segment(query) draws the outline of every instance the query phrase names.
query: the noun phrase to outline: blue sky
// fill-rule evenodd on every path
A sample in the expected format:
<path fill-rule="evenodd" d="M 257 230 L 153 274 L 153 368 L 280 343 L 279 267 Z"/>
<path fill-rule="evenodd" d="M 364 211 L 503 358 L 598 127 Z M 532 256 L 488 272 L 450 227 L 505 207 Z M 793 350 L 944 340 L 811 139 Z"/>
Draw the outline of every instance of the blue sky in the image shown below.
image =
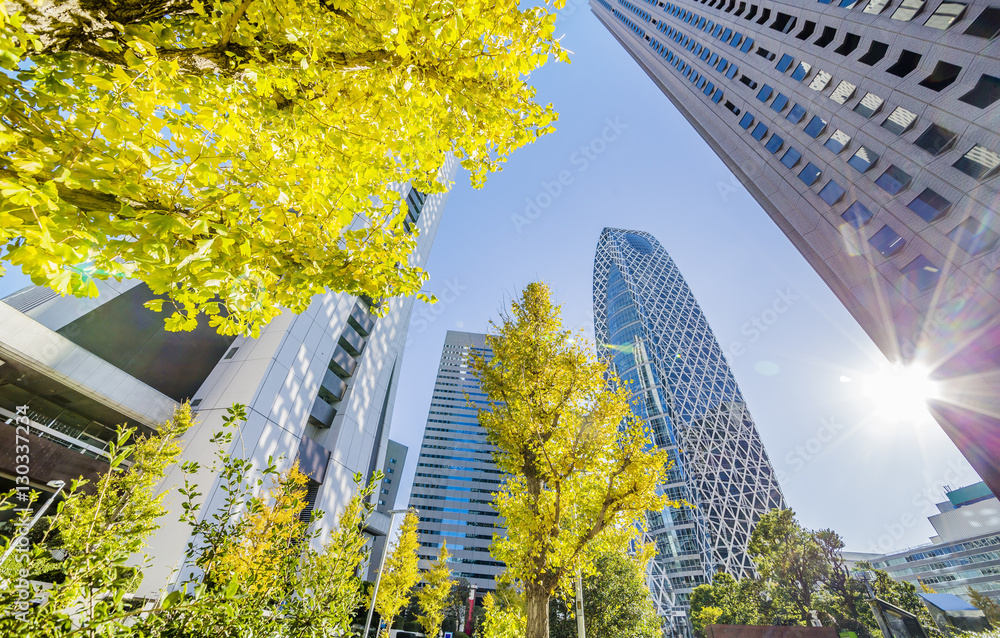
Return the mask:
<path fill-rule="evenodd" d="M 979 479 L 929 415 L 915 422 L 889 423 L 872 414 L 874 405 L 861 392 L 860 376 L 876 371 L 884 358 L 823 282 L 688 123 L 582 3 L 568 2 L 571 13 L 559 19 L 565 46 L 573 52 L 571 65 L 551 65 L 531 77 L 541 100 L 553 102 L 560 115 L 557 131 L 515 154 L 502 172 L 492 176 L 482 190 L 473 190 L 461 175 L 450 197 L 428 266 L 432 278 L 426 288 L 443 299 L 433 308 L 417 303 L 392 420 L 391 436 L 411 448 L 399 504 L 403 502 L 415 466 L 441 348 L 446 330 L 484 331 L 501 306 L 529 282 L 542 279 L 552 286 L 568 326 L 592 332 L 592 267 L 597 238 L 605 226 L 646 230 L 656 236 L 676 261 L 703 308 L 733 368 L 781 481 L 786 498 L 806 526 L 834 528 L 854 551 L 890 550 L 925 543 L 933 531 L 925 517 L 936 512 L 943 484 L 959 487 Z"/>
<path fill-rule="evenodd" d="M 443 299 L 433 308 L 418 302 L 411 326 L 390 435 L 411 448 L 399 503 L 408 495 L 446 330 L 486 331 L 489 319 L 530 281 L 547 281 L 563 306 L 565 325 L 592 333 L 592 267 L 597 238 L 605 226 L 645 230 L 655 235 L 677 262 L 726 352 L 778 474 L 787 500 L 806 526 L 835 528 L 855 551 L 895 550 L 927 542 L 932 529 L 926 520 L 942 497 L 941 485 L 960 487 L 979 479 L 929 415 L 914 422 L 888 423 L 873 414 L 873 404 L 861 394 L 860 376 L 875 371 L 884 359 L 855 321 L 730 172 L 580 0 L 570 0 L 558 25 L 572 54 L 572 65 L 550 65 L 532 77 L 541 101 L 552 101 L 561 115 L 555 133 L 516 153 L 503 172 L 492 176 L 482 190 L 472 190 L 463 174 L 452 191 L 428 266 L 432 278 L 426 288 Z M 10 267 L 0 286 L 3 295 L 30 282 Z"/>

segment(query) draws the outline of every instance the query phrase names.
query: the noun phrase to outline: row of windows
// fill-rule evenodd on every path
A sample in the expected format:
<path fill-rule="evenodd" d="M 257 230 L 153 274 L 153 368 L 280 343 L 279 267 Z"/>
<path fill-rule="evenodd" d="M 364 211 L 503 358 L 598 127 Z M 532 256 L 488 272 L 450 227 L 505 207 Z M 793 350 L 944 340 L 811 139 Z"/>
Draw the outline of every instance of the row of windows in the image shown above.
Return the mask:
<path fill-rule="evenodd" d="M 457 486 L 453 486 L 436 484 L 430 484 L 414 483 L 413 487 L 442 490 L 456 491 L 473 493 L 488 494 L 492 494 L 494 491 L 487 489 L 481 489 Z"/>
<path fill-rule="evenodd" d="M 462 532 L 456 532 L 444 530 L 417 529 L 418 534 L 434 535 L 483 540 L 493 540 L 493 535 L 485 535 Z"/>
<path fill-rule="evenodd" d="M 935 548 L 920 552 L 914 552 L 901 557 L 897 557 L 873 562 L 873 566 L 877 568 L 883 568 L 908 562 L 914 562 L 961 552 L 994 547 L 1000 545 L 1000 534 L 987 537 Z"/>
<path fill-rule="evenodd" d="M 931 571 L 963 566 L 992 561 L 1000 561 L 1000 551 L 989 551 L 989 552 L 936 562 L 918 567 L 907 568 L 893 571 L 892 574 L 894 578 L 909 575 L 920 574 Z"/>
<path fill-rule="evenodd" d="M 465 526 L 471 526 L 491 528 L 495 528 L 497 526 L 493 523 L 485 523 L 469 521 L 464 519 L 450 519 L 442 518 L 420 517 L 419 520 L 421 522 L 436 523 L 448 525 Z"/>
<path fill-rule="evenodd" d="M 456 502 L 480 504 L 492 506 L 492 500 L 474 499 L 459 497 L 424 494 L 415 493 L 411 495 L 411 500 L 415 499 L 438 500 L 443 500 Z"/>
<path fill-rule="evenodd" d="M 495 485 L 499 485 L 500 481 L 496 479 L 489 478 L 473 477 L 444 476 L 436 474 L 422 473 L 417 472 L 415 476 L 427 478 L 432 478 L 444 480 L 470 481 L 488 483 Z"/>
<path fill-rule="evenodd" d="M 420 508 L 421 512 L 428 511 L 435 511 L 453 513 L 479 516 L 494 517 L 500 516 L 495 511 L 477 510 L 472 510 L 465 508 L 454 508 L 430 506 L 423 506 Z"/>
<path fill-rule="evenodd" d="M 471 430 L 458 430 L 452 429 L 427 426 L 424 431 L 432 431 L 449 433 L 454 434 L 463 434 L 481 436 L 486 436 L 485 432 L 481 431 Z"/>

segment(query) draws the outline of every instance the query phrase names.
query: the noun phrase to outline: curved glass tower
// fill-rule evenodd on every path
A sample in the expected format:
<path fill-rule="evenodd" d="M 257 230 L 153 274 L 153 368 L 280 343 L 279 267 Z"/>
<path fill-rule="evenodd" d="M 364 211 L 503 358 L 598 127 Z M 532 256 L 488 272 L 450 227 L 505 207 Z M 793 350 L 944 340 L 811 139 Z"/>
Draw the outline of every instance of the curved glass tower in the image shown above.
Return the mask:
<path fill-rule="evenodd" d="M 599 353 L 610 359 L 619 377 L 633 388 L 636 414 L 647 421 L 657 446 L 669 450 L 675 463 L 663 490 L 671 498 L 685 500 L 694 507 L 648 513 L 648 531 L 659 553 L 650 566 L 650 588 L 663 618 L 686 612 L 689 593 L 719 569 L 739 578 L 754 570 L 746 549 L 753 526 L 767 510 L 784 507 L 784 501 L 772 467 L 746 405 L 722 351 L 695 298 L 672 259 L 652 235 L 644 232 L 605 228 L 597 245 L 594 272 L 595 335 Z"/>

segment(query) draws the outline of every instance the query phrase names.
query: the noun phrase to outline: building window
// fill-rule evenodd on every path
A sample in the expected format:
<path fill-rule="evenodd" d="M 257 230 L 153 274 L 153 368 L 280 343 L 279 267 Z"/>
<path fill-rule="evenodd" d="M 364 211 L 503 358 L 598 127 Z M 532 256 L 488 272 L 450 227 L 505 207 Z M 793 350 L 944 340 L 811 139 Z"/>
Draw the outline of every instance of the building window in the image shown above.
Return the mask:
<path fill-rule="evenodd" d="M 853 111 L 859 114 L 866 118 L 870 118 L 880 110 L 884 102 L 882 98 L 874 94 L 869 92 L 861 100 L 854 108 Z"/>
<path fill-rule="evenodd" d="M 748 53 L 754 45 L 754 39 L 747 37 L 740 48 L 740 52 Z"/>
<path fill-rule="evenodd" d="M 789 147 L 780 160 L 783 165 L 790 169 L 795 167 L 801 158 L 801 153 L 793 147 Z"/>
<path fill-rule="evenodd" d="M 743 116 L 739 123 L 740 127 L 744 129 L 748 129 L 753 123 L 755 118 L 751 113 L 747 112 Z"/>
<path fill-rule="evenodd" d="M 951 2 L 945 1 L 937 8 L 923 25 L 940 30 L 946 30 L 963 15 L 967 5 L 962 3 Z"/>
<path fill-rule="evenodd" d="M 834 206 L 844 197 L 846 190 L 834 180 L 831 180 L 820 190 L 819 197 L 830 206 Z"/>
<path fill-rule="evenodd" d="M 825 27 L 821 37 L 816 40 L 814 44 L 818 47 L 824 48 L 830 44 L 836 38 L 837 29 L 829 26 Z"/>
<path fill-rule="evenodd" d="M 711 95 L 715 88 L 713 83 L 709 82 L 708 83 L 704 89 L 703 92 L 706 96 L 711 96 Z"/>
<path fill-rule="evenodd" d="M 382 490 L 381 488 L 381 493 L 384 494 L 389 494 L 389 490 L 384 488 Z"/>
<path fill-rule="evenodd" d="M 838 104 L 844 104 L 853 97 L 857 86 L 845 80 L 841 82 L 829 98 Z"/>
<path fill-rule="evenodd" d="M 888 50 L 888 44 L 873 40 L 867 52 L 858 61 L 869 66 L 873 66 L 884 58 Z"/>
<path fill-rule="evenodd" d="M 794 124 L 798 124 L 802 120 L 806 113 L 806 108 L 800 105 L 801 104 L 796 103 L 792 108 L 786 118 L 790 122 Z"/>
<path fill-rule="evenodd" d="M 1000 155 L 988 149 L 981 145 L 975 145 L 969 151 L 952 165 L 962 172 L 978 180 L 982 180 L 987 178 L 994 174 L 1000 162 Z"/>
<path fill-rule="evenodd" d="M 721 88 L 720 89 L 716 89 L 716 91 L 712 98 L 713 103 L 718 103 L 722 100 L 723 96 L 723 92 Z"/>
<path fill-rule="evenodd" d="M 900 55 L 896 63 L 887 69 L 886 72 L 901 78 L 905 77 L 914 70 L 915 70 L 921 59 L 921 55 L 912 51 L 907 50 L 903 50 Z"/>
<path fill-rule="evenodd" d="M 931 261 L 922 255 L 920 255 L 900 270 L 920 291 L 925 291 L 933 287 L 937 282 L 940 277 L 940 269 L 933 265 Z"/>
<path fill-rule="evenodd" d="M 936 124 L 931 124 L 918 138 L 914 143 L 915 145 L 929 153 L 933 156 L 937 156 L 951 148 L 957 138 L 956 134 Z"/>
<path fill-rule="evenodd" d="M 879 253 L 888 258 L 902 250 L 905 244 L 905 240 L 887 225 L 882 227 L 879 231 L 872 236 L 869 242 Z"/>
<path fill-rule="evenodd" d="M 846 56 L 852 53 L 860 45 L 860 36 L 852 33 L 847 33 L 843 43 L 833 52 L 842 56 Z"/>
<path fill-rule="evenodd" d="M 736 32 L 733 37 L 729 44 L 731 47 L 736 48 L 739 46 L 743 38 L 743 34 Z"/>
<path fill-rule="evenodd" d="M 766 103 L 773 93 L 773 89 L 770 85 L 764 84 L 761 89 L 756 96 L 759 101 Z"/>
<path fill-rule="evenodd" d="M 805 79 L 808 75 L 811 69 L 811 65 L 801 61 L 793 72 L 791 77 L 795 80 L 800 82 Z"/>
<path fill-rule="evenodd" d="M 995 247 L 1000 238 L 999 234 L 989 228 L 982 222 L 969 217 L 949 233 L 948 237 L 968 253 L 974 256 L 991 249 Z"/>
<path fill-rule="evenodd" d="M 878 186 L 891 195 L 896 195 L 908 186 L 912 178 L 910 175 L 895 165 L 890 165 L 875 182 Z"/>
<path fill-rule="evenodd" d="M 902 107 L 897 107 L 887 118 L 881 125 L 884 128 L 897 135 L 901 135 L 910 129 L 917 117 L 916 114 Z"/>
<path fill-rule="evenodd" d="M 815 139 L 819 137 L 826 128 L 828 122 L 818 115 L 813 117 L 804 129 L 806 134 Z"/>
<path fill-rule="evenodd" d="M 739 82 L 743 83 L 751 89 L 755 89 L 757 87 L 757 83 L 746 75 L 742 75 Z"/>
<path fill-rule="evenodd" d="M 761 141 L 766 135 L 768 131 L 768 128 L 765 124 L 758 122 L 751 134 L 756 140 Z"/>
<path fill-rule="evenodd" d="M 724 106 L 729 110 L 735 115 L 739 115 L 742 110 L 735 106 L 732 102 L 727 100 Z"/>
<path fill-rule="evenodd" d="M 767 50 L 762 47 L 758 47 L 755 53 L 769 62 L 775 58 L 775 54 Z"/>
<path fill-rule="evenodd" d="M 724 58 L 720 58 L 720 60 L 716 66 L 716 68 L 720 73 L 723 72 L 728 64 L 728 60 Z"/>
<path fill-rule="evenodd" d="M 819 178 L 821 174 L 821 170 L 810 161 L 798 174 L 799 179 L 808 186 L 813 185 Z"/>
<path fill-rule="evenodd" d="M 732 64 L 728 70 L 725 75 L 729 79 L 733 79 L 738 71 L 738 67 L 736 64 Z"/>
<path fill-rule="evenodd" d="M 809 85 L 809 88 L 815 91 L 821 91 L 826 88 L 832 78 L 832 74 L 822 70 L 819 70 Z"/>
<path fill-rule="evenodd" d="M 800 40 L 805 40 L 811 36 L 815 32 L 816 23 L 813 21 L 806 20 L 802 30 L 795 37 Z"/>
<path fill-rule="evenodd" d="M 959 98 L 959 100 L 982 109 L 987 108 L 1000 99 L 1000 78 L 983 74 L 973 89 Z"/>
<path fill-rule="evenodd" d="M 849 143 L 851 139 L 851 136 L 838 129 L 831 136 L 823 146 L 835 154 L 839 154 Z"/>
<path fill-rule="evenodd" d="M 773 110 L 779 113 L 783 110 L 788 103 L 788 97 L 783 94 L 779 93 L 775 98 L 770 107 Z"/>
<path fill-rule="evenodd" d="M 761 25 L 765 24 L 770 17 L 771 13 L 771 10 L 767 8 L 763 8 L 760 18 L 755 23 Z"/>
<path fill-rule="evenodd" d="M 874 216 L 871 210 L 856 200 L 841 216 L 841 217 L 857 230 L 869 222 Z"/>
<path fill-rule="evenodd" d="M 930 188 L 926 188 L 909 203 L 908 208 L 929 223 L 935 221 L 945 215 L 952 205 L 951 202 Z"/>
<path fill-rule="evenodd" d="M 936 64 L 934 71 L 918 84 L 936 92 L 939 92 L 950 85 L 955 82 L 962 68 L 956 65 L 941 61 Z"/>
<path fill-rule="evenodd" d="M 783 73 L 787 71 L 790 67 L 794 60 L 792 56 L 788 54 L 783 54 L 776 66 L 776 69 Z"/>
<path fill-rule="evenodd" d="M 991 39 L 1000 34 L 1000 7 L 988 7 L 980 14 L 966 30 L 965 34 L 987 39 Z"/>
<path fill-rule="evenodd" d="M 781 148 L 783 144 L 783 138 L 774 133 L 770 138 L 768 142 L 764 147 L 772 154 L 776 154 Z"/>
<path fill-rule="evenodd" d="M 877 15 L 881 13 L 887 6 L 891 0 L 870 0 L 869 4 L 864 8 L 863 12 L 868 14 Z"/>
<path fill-rule="evenodd" d="M 794 27 L 797 21 L 797 19 L 789 14 L 778 12 L 776 19 L 770 26 L 770 28 L 785 34 L 789 33 Z"/>
<path fill-rule="evenodd" d="M 922 11 L 925 4 L 925 0 L 903 0 L 901 4 L 891 16 L 892 19 L 900 21 L 910 21 Z"/>

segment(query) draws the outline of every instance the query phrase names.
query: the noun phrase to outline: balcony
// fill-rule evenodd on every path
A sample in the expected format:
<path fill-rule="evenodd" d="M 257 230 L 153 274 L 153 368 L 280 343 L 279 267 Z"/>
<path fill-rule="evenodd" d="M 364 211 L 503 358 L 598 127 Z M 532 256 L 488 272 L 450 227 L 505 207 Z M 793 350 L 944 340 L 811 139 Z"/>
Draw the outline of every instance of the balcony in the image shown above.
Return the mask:
<path fill-rule="evenodd" d="M 325 389 L 330 399 L 338 401 L 342 399 L 347 387 L 347 383 L 332 372 L 328 370 L 325 374 L 324 378 L 321 384 L 321 388 Z"/>
<path fill-rule="evenodd" d="M 365 340 L 359 333 L 354 330 L 353 326 L 349 325 L 345 327 L 338 344 L 345 349 L 350 354 L 355 357 L 359 357 L 366 344 Z"/>
<path fill-rule="evenodd" d="M 336 414 L 336 409 L 319 397 L 317 397 L 311 409 L 308 420 L 309 424 L 319 428 L 329 428 Z"/>
<path fill-rule="evenodd" d="M 342 347 L 339 344 L 335 349 L 332 357 L 328 366 L 331 371 L 339 377 L 343 379 L 349 378 L 353 373 L 357 366 L 357 361 Z"/>
<path fill-rule="evenodd" d="M 354 306 L 348 318 L 349 323 L 363 336 L 369 336 L 374 326 L 375 318 L 359 303 Z"/>

